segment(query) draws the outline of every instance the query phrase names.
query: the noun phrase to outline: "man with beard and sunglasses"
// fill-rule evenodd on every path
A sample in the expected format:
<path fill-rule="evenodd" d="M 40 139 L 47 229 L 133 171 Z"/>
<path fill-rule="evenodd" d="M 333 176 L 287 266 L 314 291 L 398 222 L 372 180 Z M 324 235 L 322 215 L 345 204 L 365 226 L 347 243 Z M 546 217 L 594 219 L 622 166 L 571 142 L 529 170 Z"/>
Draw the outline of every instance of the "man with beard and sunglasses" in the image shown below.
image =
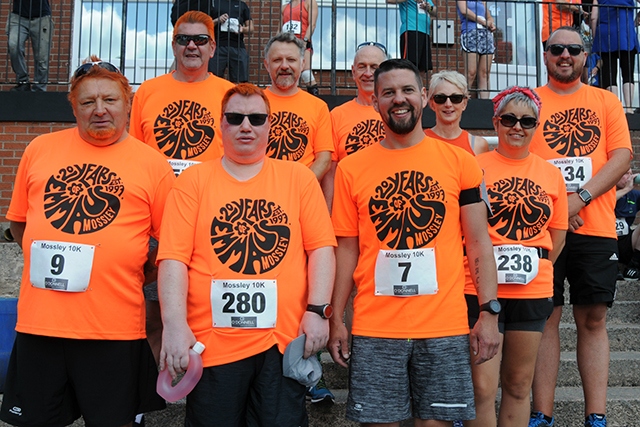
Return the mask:
<path fill-rule="evenodd" d="M 549 76 L 548 84 L 537 89 L 543 105 L 539 127 L 531 143 L 531 150 L 560 169 L 563 175 L 568 195 L 569 225 L 565 246 L 554 265 L 554 310 L 545 326 L 537 360 L 533 388 L 533 409 L 529 427 L 553 425 L 554 396 L 560 357 L 559 327 L 564 299 L 564 281 L 568 281 L 578 337 L 577 353 L 585 400 L 585 427 L 606 427 L 605 417 L 609 360 L 609 345 L 606 324 L 607 309 L 614 301 L 618 263 L 614 208 L 616 203 L 615 185 L 628 169 L 632 155 L 629 129 L 621 103 L 614 94 L 582 83 L 580 78 L 587 58 L 580 33 L 570 27 L 562 27 L 552 33 L 547 42 L 544 60 Z M 577 424 L 566 420 L 562 423 Z"/>
<path fill-rule="evenodd" d="M 365 424 L 399 426 L 401 420 L 414 417 L 418 426 L 450 426 L 453 420 L 475 418 L 475 408 L 470 366 L 470 347 L 480 364 L 490 359 L 497 353 L 499 340 L 496 266 L 487 229 L 487 208 L 481 197 L 482 172 L 473 156 L 459 148 L 426 136 L 421 127 L 421 118 L 427 99 L 418 68 L 408 60 L 392 59 L 381 63 L 374 76 L 375 85 L 373 104 L 383 120 L 386 136 L 382 141 L 346 157 L 337 166 L 332 217 L 338 244 L 336 251 L 337 271 L 333 300 L 334 316 L 330 319 L 331 333 L 328 347 L 335 362 L 343 366 L 350 364 L 350 385 L 346 418 Z M 466 239 L 466 253 L 481 307 L 478 321 L 470 334 L 464 292 L 463 234 Z M 358 289 L 355 297 L 351 348 L 343 319 L 344 308 L 354 285 Z"/>
<path fill-rule="evenodd" d="M 17 335 L 9 365 L 0 418 L 15 426 L 67 426 L 82 415 L 86 425 L 131 426 L 136 414 L 163 408 L 165 403 L 155 392 L 157 370 L 145 333 L 145 312 L 143 292 L 144 269 L 150 235 L 158 236 L 166 197 L 175 179 L 170 167 L 159 153 L 127 134 L 126 127 L 130 110 L 132 91 L 128 81 L 115 66 L 92 56 L 91 61 L 80 66 L 72 76 L 69 98 L 78 127 L 39 136 L 28 145 L 21 159 L 7 216 L 13 236 L 24 251 L 24 267 L 18 306 Z"/>
<path fill-rule="evenodd" d="M 241 83 L 227 92 L 222 101 L 221 129 L 224 147 L 224 157 L 189 168 L 178 178 L 167 199 L 159 249 L 159 284 L 164 328 L 160 366 L 174 375 L 186 370 L 189 360 L 189 349 L 197 340 L 206 346 L 202 356 L 205 368 L 202 378 L 187 398 L 186 425 L 229 427 L 249 425 L 274 426 L 306 426 L 305 386 L 314 386 L 322 370 L 314 354 L 328 342 L 330 303 L 335 271 L 335 237 L 319 184 L 311 171 L 301 164 L 271 159 L 265 155 L 269 133 L 269 102 L 264 92 L 252 84 Z M 304 363 L 318 366 L 304 382 L 288 369 L 287 346 L 300 334 L 305 334 Z"/>

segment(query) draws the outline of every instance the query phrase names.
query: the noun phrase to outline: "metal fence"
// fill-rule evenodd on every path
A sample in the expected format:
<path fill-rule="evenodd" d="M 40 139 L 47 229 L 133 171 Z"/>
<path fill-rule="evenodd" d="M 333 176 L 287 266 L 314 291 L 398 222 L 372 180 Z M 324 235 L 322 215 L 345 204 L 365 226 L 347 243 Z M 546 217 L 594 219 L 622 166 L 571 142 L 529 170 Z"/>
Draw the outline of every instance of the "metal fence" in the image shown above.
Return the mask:
<path fill-rule="evenodd" d="M 49 90 L 67 91 L 71 73 L 87 55 L 94 54 L 119 66 L 135 86 L 147 79 L 167 72 L 173 60 L 172 48 L 171 0 L 63 0 L 51 3 L 54 28 L 49 67 Z M 313 45 L 312 68 L 323 94 L 346 94 L 354 92 L 349 69 L 357 46 L 364 41 L 375 41 L 386 45 L 390 57 L 400 57 L 400 31 L 403 19 L 397 0 L 316 0 L 318 7 L 316 26 L 312 39 Z M 542 59 L 541 29 L 545 10 L 553 10 L 557 4 L 531 1 L 507 0 L 484 2 L 495 23 L 494 40 L 496 50 L 491 58 L 489 83 L 491 94 L 513 84 L 536 86 L 546 83 L 546 72 Z M 445 69 L 454 69 L 468 75 L 469 65 L 461 48 L 461 14 L 457 8 L 466 2 L 434 0 L 435 16 L 430 20 L 432 69 L 425 74 L 425 82 L 431 73 Z M 250 9 L 255 30 L 244 39 L 250 55 L 250 81 L 264 87 L 271 82 L 264 68 L 262 49 L 268 39 L 281 29 L 281 1 L 245 0 Z M 0 62 L 0 89 L 9 90 L 17 81 L 10 65 L 6 34 L 0 36 L 0 56 L 7 60 Z M 1 0 L 0 21 L 5 23 L 12 9 L 13 0 Z M 607 1 L 600 1 L 599 14 L 611 19 L 611 11 L 622 11 L 616 6 L 608 9 Z M 575 14 L 575 22 L 588 36 L 588 15 Z M 33 78 L 33 54 L 27 42 L 26 57 Z M 404 19 L 420 19 L 419 13 L 424 13 L 414 7 Z M 632 74 L 637 77 L 639 64 L 635 64 Z M 639 97 L 635 96 L 631 107 L 637 107 Z M 635 17 L 638 10 L 625 8 Z M 633 36 L 637 41 L 637 30 L 633 27 Z M 620 32 L 607 37 L 620 37 Z"/>

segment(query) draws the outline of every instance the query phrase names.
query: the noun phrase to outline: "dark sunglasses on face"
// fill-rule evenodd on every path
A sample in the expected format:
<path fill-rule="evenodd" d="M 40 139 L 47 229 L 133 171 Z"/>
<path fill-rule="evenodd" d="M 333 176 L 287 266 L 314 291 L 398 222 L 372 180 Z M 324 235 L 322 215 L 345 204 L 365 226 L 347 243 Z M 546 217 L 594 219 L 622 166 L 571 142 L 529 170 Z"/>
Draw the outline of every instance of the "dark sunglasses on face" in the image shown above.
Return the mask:
<path fill-rule="evenodd" d="M 551 53 L 551 54 L 555 56 L 559 56 L 563 53 L 566 48 L 571 56 L 576 56 L 584 51 L 584 47 L 579 44 L 552 44 L 547 47 L 547 51 Z"/>
<path fill-rule="evenodd" d="M 237 126 L 241 125 L 246 117 L 248 118 L 251 125 L 254 126 L 260 126 L 264 125 L 268 117 L 268 114 L 255 113 L 251 114 L 231 113 L 223 113 L 228 123 L 233 126 Z"/>
<path fill-rule="evenodd" d="M 112 72 L 120 73 L 119 69 L 112 64 L 108 62 L 102 61 L 96 62 L 88 62 L 79 66 L 75 71 L 73 75 L 74 79 L 78 78 L 88 73 L 93 66 L 97 66 L 106 70 Z"/>
<path fill-rule="evenodd" d="M 436 104 L 445 104 L 448 98 L 450 100 L 452 104 L 459 104 L 465 99 L 465 95 L 461 94 L 455 94 L 447 95 L 441 94 L 437 94 L 432 96 L 432 98 Z"/>
<path fill-rule="evenodd" d="M 537 119 L 533 117 L 528 116 L 524 116 L 519 118 L 512 114 L 503 114 L 505 115 L 499 116 L 500 122 L 503 126 L 511 128 L 515 126 L 519 121 L 521 128 L 526 129 L 530 129 L 534 128 L 537 124 Z"/>
<path fill-rule="evenodd" d="M 364 42 L 358 45 L 356 50 L 359 50 L 364 47 L 369 46 L 373 46 L 377 47 L 382 50 L 385 55 L 387 55 L 387 51 L 386 46 L 383 45 L 383 44 L 376 42 L 370 41 L 368 42 Z"/>
<path fill-rule="evenodd" d="M 174 37 L 174 41 L 179 45 L 183 46 L 187 46 L 192 40 L 196 46 L 200 46 L 205 45 L 209 42 L 210 39 L 208 35 L 204 34 L 196 35 L 187 35 L 179 34 Z"/>

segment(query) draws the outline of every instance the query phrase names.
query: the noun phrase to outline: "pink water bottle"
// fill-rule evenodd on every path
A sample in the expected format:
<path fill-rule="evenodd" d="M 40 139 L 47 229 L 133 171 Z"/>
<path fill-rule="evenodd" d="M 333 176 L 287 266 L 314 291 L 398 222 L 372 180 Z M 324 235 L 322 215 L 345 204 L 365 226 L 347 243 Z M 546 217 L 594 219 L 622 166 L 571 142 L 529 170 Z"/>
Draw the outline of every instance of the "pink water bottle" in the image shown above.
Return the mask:
<path fill-rule="evenodd" d="M 197 341 L 189 351 L 189 361 L 187 369 L 184 375 L 176 385 L 172 387 L 172 378 L 167 368 L 160 372 L 158 376 L 156 390 L 159 395 L 169 402 L 175 402 L 183 398 L 190 393 L 201 378 L 203 373 L 203 366 L 201 354 L 206 347 L 201 343 Z"/>

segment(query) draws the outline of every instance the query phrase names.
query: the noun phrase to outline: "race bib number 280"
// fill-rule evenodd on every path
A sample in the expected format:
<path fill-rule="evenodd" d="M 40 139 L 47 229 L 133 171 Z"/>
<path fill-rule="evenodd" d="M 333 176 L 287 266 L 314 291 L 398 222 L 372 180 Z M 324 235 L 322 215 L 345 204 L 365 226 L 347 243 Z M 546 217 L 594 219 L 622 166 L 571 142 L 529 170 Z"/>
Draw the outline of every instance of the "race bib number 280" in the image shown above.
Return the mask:
<path fill-rule="evenodd" d="M 275 328 L 277 317 L 277 280 L 249 279 L 222 280 L 211 280 L 211 299 L 213 327 L 218 328 Z"/>
<path fill-rule="evenodd" d="M 63 242 L 34 240 L 31 245 L 30 252 L 30 282 L 36 288 L 70 292 L 84 292 L 88 288 L 94 259 L 95 246 L 91 245 Z"/>

